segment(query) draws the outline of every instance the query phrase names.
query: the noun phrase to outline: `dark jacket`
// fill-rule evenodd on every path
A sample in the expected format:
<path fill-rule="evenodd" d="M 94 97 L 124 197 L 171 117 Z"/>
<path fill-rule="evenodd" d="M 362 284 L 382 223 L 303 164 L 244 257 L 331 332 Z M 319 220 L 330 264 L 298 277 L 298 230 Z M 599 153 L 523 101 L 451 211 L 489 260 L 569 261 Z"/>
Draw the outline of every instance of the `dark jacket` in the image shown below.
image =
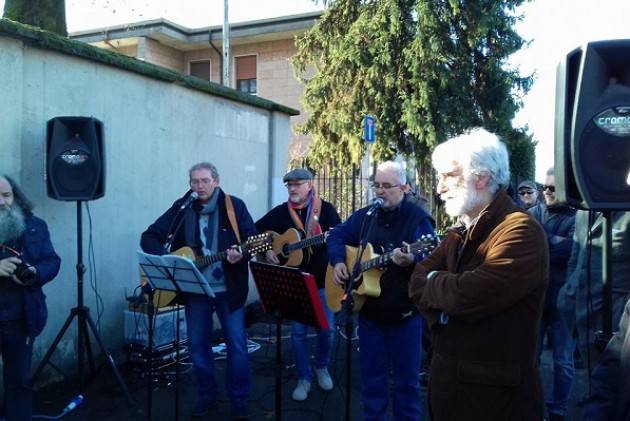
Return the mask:
<path fill-rule="evenodd" d="M 591 392 L 584 406 L 583 417 L 584 421 L 630 421 L 630 336 L 628 330 L 630 326 L 630 301 L 627 301 L 619 325 L 619 331 L 612 337 L 593 372 L 590 380 Z"/>
<path fill-rule="evenodd" d="M 279 234 L 283 234 L 289 228 L 297 228 L 292 220 L 286 201 L 271 210 L 256 222 L 256 227 L 258 232 L 273 231 Z M 313 274 L 317 283 L 318 288 L 323 288 L 325 280 L 326 271 L 328 264 L 328 257 L 326 244 L 322 244 L 318 246 L 311 247 L 312 253 L 309 259 L 299 267 L 302 271 Z M 339 224 L 341 221 L 339 216 L 333 205 L 326 201 L 322 200 L 319 222 L 323 233 L 330 230 L 333 227 Z M 307 214 L 306 208 L 302 210 L 296 210 L 304 225 Z"/>
<path fill-rule="evenodd" d="M 434 235 L 431 217 L 414 201 L 406 196 L 398 208 L 388 212 L 382 209 L 371 216 L 367 216 L 368 207 L 359 210 L 352 214 L 349 219 L 335 228 L 328 238 L 328 247 L 331 266 L 346 261 L 345 246 L 358 247 L 363 237 L 375 248 L 376 253 L 388 252 L 402 245 L 402 242 L 412 243 L 416 241 L 423 235 Z M 408 267 L 400 267 L 390 262 L 380 279 L 381 293 L 380 297 L 369 297 L 361 309 L 361 315 L 377 323 L 394 324 L 402 322 L 415 311 L 407 293 L 413 265 Z M 347 267 L 351 273 L 353 267 Z M 361 233 L 363 227 L 365 232 Z"/>
<path fill-rule="evenodd" d="M 549 267 L 550 271 L 549 284 L 546 294 L 544 311 L 554 311 L 557 307 L 557 296 L 566 279 L 567 265 L 571 252 L 575 222 L 575 210 L 568 206 L 563 205 L 553 206 L 547 206 L 544 202 L 527 210 L 542 226 L 545 232 L 547 238 L 549 250 Z"/>
<path fill-rule="evenodd" d="M 141 249 L 147 253 L 160 255 L 165 254 L 164 246 L 166 242 L 168 233 L 176 230 L 173 237 L 171 250 L 173 251 L 186 246 L 191 247 L 197 254 L 201 255 L 202 244 L 199 229 L 199 213 L 202 206 L 196 202 L 192 206 L 180 212 L 180 206 L 190 193 L 179 199 L 144 232 L 141 237 Z M 239 263 L 231 264 L 226 261 L 222 261 L 230 309 L 233 310 L 243 306 L 246 302 L 248 291 L 248 261 L 245 256 Z M 224 192 L 219 188 L 218 206 L 219 212 L 219 232 L 218 236 L 219 250 L 225 250 L 237 243 L 237 239 L 228 219 Z M 242 243 L 249 237 L 256 234 L 256 228 L 244 202 L 238 198 L 231 196 Z"/>
<path fill-rule="evenodd" d="M 47 308 L 42 286 L 55 278 L 59 271 L 61 260 L 54 250 L 46 223 L 40 218 L 31 215 L 26 218 L 26 229 L 17 243 L 22 252 L 21 260 L 35 267 L 37 271 L 37 275 L 33 283 L 23 289 L 25 319 L 28 335 L 33 338 L 40 334 L 47 322 Z"/>
<path fill-rule="evenodd" d="M 537 340 L 548 278 L 548 257 L 547 242 L 542 228 L 531 216 L 516 206 L 504 191 L 500 191 L 495 199 L 480 215 L 475 225 L 467 231 L 459 227 L 451 229 L 436 250 L 415 268 L 410 285 L 411 299 L 428 321 L 433 333 L 433 354 L 430 373 L 429 398 L 432 421 L 458 420 L 539 421 L 543 419 L 543 398 L 537 364 Z M 448 315 L 448 320 L 437 323 L 441 313 Z M 427 281 L 427 275 L 433 271 L 437 272 Z"/>

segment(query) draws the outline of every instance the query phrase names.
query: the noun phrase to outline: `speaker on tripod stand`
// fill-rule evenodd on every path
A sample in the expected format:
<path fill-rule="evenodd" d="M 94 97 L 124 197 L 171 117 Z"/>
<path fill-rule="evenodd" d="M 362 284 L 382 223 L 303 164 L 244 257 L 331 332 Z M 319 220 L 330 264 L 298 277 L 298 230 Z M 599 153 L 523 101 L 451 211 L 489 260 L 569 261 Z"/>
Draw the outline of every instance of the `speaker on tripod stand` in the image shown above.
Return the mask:
<path fill-rule="evenodd" d="M 556 88 L 555 165 L 556 198 L 582 210 L 602 211 L 604 239 L 602 258 L 602 307 L 603 321 L 601 342 L 605 343 L 612 335 L 612 291 L 611 248 L 613 212 L 630 210 L 630 40 L 593 41 L 570 52 L 558 67 Z"/>
<path fill-rule="evenodd" d="M 33 383 L 50 359 L 56 348 L 75 317 L 78 323 L 77 362 L 79 389 L 83 389 L 83 367 L 85 350 L 92 377 L 95 373 L 95 369 L 89 334 L 91 332 L 129 403 L 133 404 L 130 394 L 112 358 L 106 350 L 87 306 L 84 305 L 83 290 L 85 267 L 83 263 L 82 216 L 82 202 L 96 199 L 105 196 L 105 162 L 103 140 L 103 123 L 92 117 L 55 117 L 47 122 L 46 155 L 48 196 L 56 200 L 69 201 L 76 201 L 77 233 L 77 306 L 72 309 L 65 322 L 33 375 Z"/>

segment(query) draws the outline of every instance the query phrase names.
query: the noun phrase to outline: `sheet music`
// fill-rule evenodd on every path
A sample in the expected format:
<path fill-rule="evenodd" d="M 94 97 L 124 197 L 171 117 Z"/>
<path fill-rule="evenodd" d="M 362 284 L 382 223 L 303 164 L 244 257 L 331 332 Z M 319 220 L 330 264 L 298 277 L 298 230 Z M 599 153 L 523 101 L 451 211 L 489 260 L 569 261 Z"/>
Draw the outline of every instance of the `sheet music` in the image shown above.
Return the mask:
<path fill-rule="evenodd" d="M 215 297 L 214 292 L 203 275 L 190 259 L 184 257 L 173 255 L 165 255 L 161 256 L 148 254 L 138 250 L 137 254 L 140 266 L 145 274 L 150 285 L 155 289 L 179 292 L 173 283 L 175 281 L 181 292 L 205 295 L 211 297 Z"/>

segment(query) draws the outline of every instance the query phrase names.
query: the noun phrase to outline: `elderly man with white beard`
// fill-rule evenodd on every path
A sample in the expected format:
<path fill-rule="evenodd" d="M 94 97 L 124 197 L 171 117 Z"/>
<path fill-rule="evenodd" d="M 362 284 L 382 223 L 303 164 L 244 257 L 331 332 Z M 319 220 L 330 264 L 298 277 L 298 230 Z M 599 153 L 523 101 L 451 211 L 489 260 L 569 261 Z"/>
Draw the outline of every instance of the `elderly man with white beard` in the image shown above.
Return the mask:
<path fill-rule="evenodd" d="M 477 128 L 437 146 L 431 159 L 438 176 L 437 190 L 449 215 L 458 219 L 438 248 L 426 259 L 416 265 L 409 287 L 411 300 L 425 317 L 432 331 L 433 347 L 428 394 L 431 419 L 435 421 L 450 420 L 542 420 L 544 411 L 540 380 L 537 368 L 537 340 L 548 277 L 548 250 L 544 232 L 538 223 L 511 200 L 505 191 L 510 179 L 507 149 L 497 136 L 481 128 Z"/>
<path fill-rule="evenodd" d="M 44 295 L 41 288 L 45 283 L 50 281 L 57 275 L 60 265 L 60 259 L 53 249 L 46 223 L 32 214 L 32 206 L 13 180 L 6 176 L 0 176 L 0 354 L 3 360 L 4 398 L 4 418 L 8 421 L 31 420 L 32 406 L 32 393 L 30 383 L 30 371 L 33 340 L 42 330 L 46 322 L 47 314 Z"/>

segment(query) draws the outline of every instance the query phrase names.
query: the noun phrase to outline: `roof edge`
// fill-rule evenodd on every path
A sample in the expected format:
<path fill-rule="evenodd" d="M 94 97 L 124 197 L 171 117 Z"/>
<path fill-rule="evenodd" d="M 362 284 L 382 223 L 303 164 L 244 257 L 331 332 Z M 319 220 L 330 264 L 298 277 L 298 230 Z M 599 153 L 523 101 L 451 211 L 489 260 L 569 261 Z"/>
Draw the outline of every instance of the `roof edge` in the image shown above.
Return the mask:
<path fill-rule="evenodd" d="M 0 22 L 0 35 L 18 39 L 29 45 L 40 48 L 47 49 L 97 62 L 159 80 L 176 84 L 207 93 L 271 111 L 277 111 L 293 116 L 301 114 L 298 110 L 282 105 L 266 99 L 243 93 L 235 89 L 220 85 L 213 82 L 209 82 L 169 69 L 111 51 L 104 50 L 79 41 L 75 41 L 41 29 L 3 18 Z"/>

